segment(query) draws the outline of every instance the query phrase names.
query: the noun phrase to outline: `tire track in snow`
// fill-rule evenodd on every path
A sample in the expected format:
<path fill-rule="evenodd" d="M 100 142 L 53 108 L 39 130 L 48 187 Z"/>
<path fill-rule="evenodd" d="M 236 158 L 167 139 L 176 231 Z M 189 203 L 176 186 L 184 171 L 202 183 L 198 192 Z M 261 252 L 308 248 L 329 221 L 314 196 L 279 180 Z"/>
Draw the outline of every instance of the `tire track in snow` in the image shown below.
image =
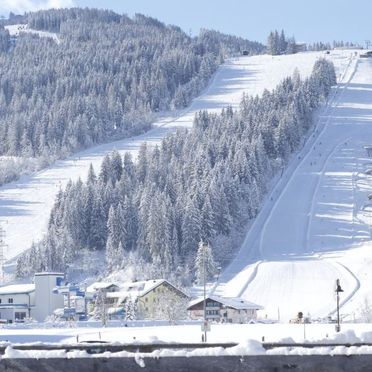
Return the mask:
<path fill-rule="evenodd" d="M 339 262 L 335 262 L 336 264 L 340 266 L 349 273 L 352 278 L 353 278 L 355 282 L 355 286 L 353 290 L 343 299 L 340 301 L 339 308 L 342 308 L 346 303 L 350 301 L 360 288 L 360 282 L 358 278 L 348 267 L 343 264 Z M 332 315 L 336 313 L 337 311 L 337 306 L 335 309 L 328 313 L 328 315 Z M 333 265 L 335 264 L 332 262 L 327 262 Z"/>
<path fill-rule="evenodd" d="M 338 144 L 334 145 L 331 151 L 327 156 L 321 169 L 319 173 L 318 179 L 315 186 L 312 194 L 313 196 L 310 203 L 310 211 L 308 215 L 308 221 L 306 225 L 306 232 L 304 235 L 305 240 L 304 245 L 309 252 L 309 246 L 310 236 L 315 205 L 316 205 L 316 195 L 318 194 L 321 183 L 324 177 L 326 168 L 329 163 L 329 159 L 334 155 L 345 142 L 349 141 L 351 137 L 347 137 L 340 141 Z"/>
<path fill-rule="evenodd" d="M 258 261 L 254 264 L 255 266 L 253 270 L 250 274 L 249 277 L 242 288 L 242 289 L 239 290 L 237 297 L 241 297 L 251 282 L 256 278 L 259 266 L 264 262 L 262 261 Z M 219 281 L 217 281 L 210 290 L 209 293 L 209 295 L 213 295 L 215 291 L 217 288 L 221 288 L 221 282 Z"/>
<path fill-rule="evenodd" d="M 318 194 L 320 185 L 323 178 L 324 178 L 325 170 L 329 162 L 329 160 L 343 143 L 348 141 L 352 137 L 347 137 L 349 138 L 344 139 L 334 146 L 331 151 L 328 155 L 325 160 L 322 168 L 320 171 L 316 185 L 312 194 L 312 198 L 310 206 L 310 211 L 308 215 L 308 222 L 306 225 L 306 230 L 304 246 L 306 247 L 307 251 L 309 251 L 309 246 L 312 223 L 314 213 L 314 209 L 316 202 L 316 195 Z M 357 70 L 358 63 L 358 59 L 357 59 L 349 78 L 346 83 L 342 89 L 341 93 L 337 99 L 332 105 L 332 111 L 328 114 L 328 118 L 322 130 L 319 134 L 317 138 L 319 139 L 324 133 L 327 129 L 329 125 L 332 120 L 332 115 L 335 110 L 340 102 L 340 101 L 344 95 L 346 90 L 349 86 Z M 307 157 L 311 155 L 309 153 Z M 350 64 L 347 66 L 350 67 Z"/>
<path fill-rule="evenodd" d="M 250 275 L 247 281 L 239 292 L 238 295 L 238 297 L 241 297 L 247 289 L 248 287 L 253 281 L 257 276 L 259 266 L 262 264 L 262 261 L 258 261 L 255 266 L 254 269 Z"/>

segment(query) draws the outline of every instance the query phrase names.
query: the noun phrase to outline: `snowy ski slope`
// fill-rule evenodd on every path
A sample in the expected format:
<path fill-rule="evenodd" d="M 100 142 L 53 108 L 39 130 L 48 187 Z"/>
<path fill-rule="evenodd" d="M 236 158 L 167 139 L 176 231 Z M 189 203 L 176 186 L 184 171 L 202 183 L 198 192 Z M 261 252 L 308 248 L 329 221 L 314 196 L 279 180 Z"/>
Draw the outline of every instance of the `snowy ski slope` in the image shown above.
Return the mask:
<path fill-rule="evenodd" d="M 56 194 L 60 187 L 64 188 L 69 179 L 76 180 L 80 177 L 84 180 L 91 162 L 97 171 L 105 154 L 115 149 L 122 153 L 130 151 L 136 154 L 141 143 L 145 141 L 152 145 L 159 143 L 166 134 L 182 127 L 191 127 L 194 114 L 201 109 L 207 109 L 211 111 L 219 111 L 227 105 L 237 106 L 243 93 L 254 94 L 261 94 L 265 88 L 272 89 L 285 77 L 292 74 L 296 66 L 304 77 L 309 74 L 315 61 L 323 53 L 302 53 L 296 55 L 275 57 L 267 56 L 243 57 L 227 61 L 224 65 L 219 68 L 209 86 L 203 94 L 192 102 L 191 106 L 179 113 L 177 117 L 165 118 L 154 124 L 154 128 L 145 134 L 136 137 L 94 147 L 79 153 L 64 160 L 56 162 L 53 166 L 0 188 L 0 218 L 6 233 L 5 239 L 7 246 L 5 257 L 9 260 L 29 248 L 32 241 L 38 241 L 42 237 L 46 230 L 49 213 L 53 204 Z M 350 52 L 337 52 L 332 57 L 341 72 L 345 67 Z"/>
<path fill-rule="evenodd" d="M 339 86 L 335 89 L 328 105 L 319 116 L 318 125 L 301 152 L 294 156 L 289 166 L 273 188 L 236 257 L 222 275 L 215 291 L 220 294 L 241 296 L 266 307 L 264 313 L 271 317 L 287 321 L 301 311 L 314 317 L 322 317 L 335 313 L 334 283 L 338 277 L 345 292 L 341 294 L 341 309 L 343 317 L 351 320 L 361 314 L 371 300 L 370 285 L 372 277 L 369 268 L 372 261 L 371 229 L 372 217 L 372 202 L 367 199 L 372 190 L 372 177 L 364 172 L 372 168 L 372 159 L 368 158 L 364 146 L 372 144 L 372 65 L 370 60 L 354 57 L 342 77 Z"/>
<path fill-rule="evenodd" d="M 18 37 L 21 33 L 29 33 L 39 35 L 39 37 L 45 37 L 53 39 L 58 45 L 60 42 L 60 40 L 57 34 L 49 32 L 36 30 L 28 28 L 28 26 L 23 24 L 19 24 L 15 25 L 9 25 L 4 27 L 10 32 L 8 33 L 12 36 Z"/>

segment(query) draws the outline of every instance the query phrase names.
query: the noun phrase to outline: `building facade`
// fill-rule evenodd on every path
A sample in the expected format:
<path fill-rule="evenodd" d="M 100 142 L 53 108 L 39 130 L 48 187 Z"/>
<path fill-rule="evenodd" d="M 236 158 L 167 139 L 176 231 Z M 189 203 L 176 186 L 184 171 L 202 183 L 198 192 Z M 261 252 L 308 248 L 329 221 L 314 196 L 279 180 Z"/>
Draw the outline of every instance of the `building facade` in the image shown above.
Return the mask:
<path fill-rule="evenodd" d="M 110 318 L 121 317 L 129 318 L 134 317 L 138 319 L 164 319 L 164 317 L 172 318 L 178 316 L 182 319 L 182 310 L 186 315 L 186 309 L 189 299 L 188 295 L 164 279 L 156 279 L 152 280 L 127 282 L 121 284 L 117 284 L 119 289 L 116 291 L 105 292 L 106 311 Z M 133 314 L 128 314 L 129 311 Z"/>
<path fill-rule="evenodd" d="M 211 322 L 228 323 L 246 323 L 257 319 L 257 311 L 262 309 L 262 306 L 249 302 L 241 298 L 233 298 L 214 296 L 208 296 L 206 299 L 206 319 Z M 190 302 L 188 307 L 189 317 L 195 320 L 200 320 L 204 318 L 204 298 L 199 298 Z"/>
<path fill-rule="evenodd" d="M 64 300 L 63 295 L 53 293 L 54 288 L 62 284 L 64 277 L 64 273 L 35 273 L 34 284 L 27 284 L 11 285 L 0 287 L 0 317 L 1 321 L 10 323 L 23 321 L 27 318 L 31 318 L 38 321 L 44 321 L 46 317 L 52 315 L 54 310 L 58 308 L 63 308 L 64 304 Z"/>
<path fill-rule="evenodd" d="M 4 287 L 0 288 L 0 318 L 2 322 L 13 322 L 22 321 L 27 318 L 31 318 L 31 310 L 34 309 L 35 299 L 35 284 L 26 284 L 24 285 L 11 285 Z"/>

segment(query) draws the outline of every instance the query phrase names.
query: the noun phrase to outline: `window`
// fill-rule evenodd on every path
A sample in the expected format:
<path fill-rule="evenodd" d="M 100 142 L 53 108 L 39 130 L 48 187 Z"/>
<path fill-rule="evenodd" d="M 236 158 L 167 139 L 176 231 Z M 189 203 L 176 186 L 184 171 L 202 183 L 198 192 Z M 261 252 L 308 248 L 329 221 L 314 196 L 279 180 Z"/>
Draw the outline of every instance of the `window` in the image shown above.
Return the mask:
<path fill-rule="evenodd" d="M 8 298 L 8 302 L 9 304 L 13 304 L 13 298 Z"/>
<path fill-rule="evenodd" d="M 220 307 L 220 304 L 218 302 L 214 301 L 207 301 L 206 306 L 209 307 Z"/>
<path fill-rule="evenodd" d="M 219 311 L 217 310 L 206 310 L 206 314 L 209 315 L 219 315 Z"/>
<path fill-rule="evenodd" d="M 15 320 L 24 320 L 26 317 L 26 313 L 24 312 L 15 312 Z"/>

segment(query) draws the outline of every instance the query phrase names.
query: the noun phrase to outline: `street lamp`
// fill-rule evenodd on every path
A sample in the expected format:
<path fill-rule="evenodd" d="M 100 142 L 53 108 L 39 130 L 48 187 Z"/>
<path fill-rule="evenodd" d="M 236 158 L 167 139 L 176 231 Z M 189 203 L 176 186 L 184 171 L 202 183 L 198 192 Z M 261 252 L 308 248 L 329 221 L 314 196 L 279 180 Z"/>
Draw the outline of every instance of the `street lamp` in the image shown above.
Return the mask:
<path fill-rule="evenodd" d="M 339 294 L 340 292 L 344 292 L 342 288 L 341 289 L 340 281 L 338 278 L 336 281 L 336 287 L 335 292 L 336 292 L 337 310 L 337 323 L 335 327 L 336 331 L 336 332 L 340 332 L 340 322 L 339 305 Z"/>

